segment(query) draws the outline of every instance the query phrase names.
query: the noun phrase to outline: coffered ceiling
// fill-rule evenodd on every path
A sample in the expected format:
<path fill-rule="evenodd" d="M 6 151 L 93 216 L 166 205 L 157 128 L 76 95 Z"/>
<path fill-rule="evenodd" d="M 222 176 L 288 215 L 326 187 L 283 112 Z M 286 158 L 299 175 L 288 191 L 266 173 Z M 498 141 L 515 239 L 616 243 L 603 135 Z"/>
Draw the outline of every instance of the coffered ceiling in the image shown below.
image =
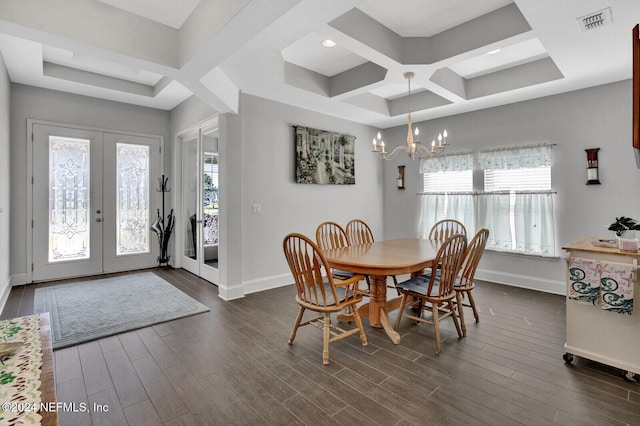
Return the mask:
<path fill-rule="evenodd" d="M 194 94 L 220 112 L 238 112 L 239 91 L 383 128 L 404 123 L 409 109 L 417 121 L 516 102 L 631 78 L 631 28 L 640 21 L 640 2 L 636 0 L 444 0 L 163 0 L 0 0 L 0 49 L 12 82 L 169 110 Z M 404 72 L 415 72 L 409 97 Z M 337 45 L 324 48 L 322 41 L 330 39 Z"/>

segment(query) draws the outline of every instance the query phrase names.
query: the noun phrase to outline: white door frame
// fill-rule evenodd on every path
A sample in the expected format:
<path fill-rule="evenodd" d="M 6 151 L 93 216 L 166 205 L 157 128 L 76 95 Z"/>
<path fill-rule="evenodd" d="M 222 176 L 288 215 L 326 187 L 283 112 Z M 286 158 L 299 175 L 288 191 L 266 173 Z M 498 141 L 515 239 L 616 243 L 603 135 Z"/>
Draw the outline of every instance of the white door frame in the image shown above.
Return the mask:
<path fill-rule="evenodd" d="M 201 135 L 203 131 L 214 128 L 218 130 L 218 114 L 205 119 L 179 132 L 175 136 L 175 141 L 173 149 L 174 169 L 174 173 L 176 184 L 173 191 L 173 204 L 176 210 L 178 219 L 176 224 L 174 258 L 173 265 L 178 268 L 183 268 L 188 270 L 183 260 L 185 249 L 186 221 L 182 214 L 182 186 L 176 183 L 182 180 L 182 148 L 183 140 L 191 140 L 196 137 L 200 145 Z M 220 275 L 219 271 L 208 267 L 203 269 L 202 262 L 198 262 L 198 273 L 190 271 L 215 284 L 220 286 Z M 223 250 L 219 250 L 219 268 L 224 268 L 224 257 L 222 254 Z M 222 213 L 219 220 L 219 228 L 223 227 L 224 219 Z M 202 212 L 202 205 L 199 205 L 199 216 Z M 220 202 L 221 206 L 225 202 L 221 198 Z M 198 238 L 198 247 L 202 239 Z M 202 254 L 202 250 L 197 251 Z"/>
<path fill-rule="evenodd" d="M 175 241 L 174 266 L 182 268 L 197 275 L 200 273 L 198 262 L 194 260 L 195 266 L 192 262 L 184 260 L 186 247 L 185 240 L 188 230 L 186 224 L 186 217 L 183 217 L 184 212 L 183 207 L 183 170 L 182 163 L 184 143 L 195 141 L 197 149 L 200 136 L 200 128 L 187 130 L 178 136 L 174 148 L 174 158 L 176 166 L 175 174 L 176 178 L 176 184 L 173 191 L 175 196 L 174 203 L 177 221 L 175 227 Z M 199 246 L 199 237 L 195 244 Z M 200 170 L 200 165 L 196 164 L 197 169 Z"/>
<path fill-rule="evenodd" d="M 105 133 L 115 133 L 132 136 L 136 136 L 154 138 L 160 139 L 160 165 L 161 173 L 164 173 L 164 137 L 159 135 L 131 132 L 115 129 L 109 129 L 43 120 L 29 118 L 26 123 L 27 127 L 26 136 L 27 134 L 27 164 L 26 166 L 27 180 L 31 180 L 31 184 L 27 184 L 26 217 L 27 228 L 26 233 L 26 246 L 27 250 L 26 257 L 26 283 L 33 283 L 33 277 L 32 271 L 33 265 L 33 202 L 34 182 L 33 165 L 34 139 L 33 124 L 62 127 L 79 130 L 100 132 Z"/>

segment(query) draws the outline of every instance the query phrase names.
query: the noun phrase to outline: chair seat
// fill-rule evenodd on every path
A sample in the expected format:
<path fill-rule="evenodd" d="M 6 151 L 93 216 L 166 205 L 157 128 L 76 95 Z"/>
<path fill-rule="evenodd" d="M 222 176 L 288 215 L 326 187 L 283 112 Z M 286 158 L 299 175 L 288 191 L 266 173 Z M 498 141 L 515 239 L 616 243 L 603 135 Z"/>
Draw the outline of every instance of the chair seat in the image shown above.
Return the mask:
<path fill-rule="evenodd" d="M 333 300 L 333 297 L 331 289 L 331 285 L 325 280 L 324 285 L 326 296 L 326 300 L 327 304 L 338 304 L 342 303 L 347 299 L 353 297 L 352 290 L 347 295 L 347 287 L 336 286 L 336 293 L 339 299 L 338 301 Z"/>
<path fill-rule="evenodd" d="M 325 294 L 325 300 L 326 305 L 319 304 L 319 306 L 324 306 L 328 307 L 345 303 L 349 299 L 353 299 L 353 287 L 349 287 L 335 285 L 336 294 L 339 300 L 334 300 L 333 294 L 331 289 L 331 285 L 326 279 L 323 283 Z M 298 301 L 306 305 L 311 304 L 317 305 L 317 303 L 303 300 L 297 297 Z M 349 288 L 349 292 L 347 293 L 347 288 Z M 358 298 L 361 300 L 361 296 Z"/>
<path fill-rule="evenodd" d="M 337 269 L 333 269 L 332 272 L 333 276 L 344 279 L 350 278 L 356 275 L 355 273 L 347 271 Z"/>
<path fill-rule="evenodd" d="M 461 291 L 469 291 L 474 289 L 474 283 L 472 282 L 466 285 L 460 285 L 461 280 L 461 276 L 462 275 L 458 274 L 454 286 L 454 290 Z M 426 285 L 428 285 L 428 281 L 431 275 L 431 272 L 427 272 L 426 274 L 422 275 L 422 277 L 426 277 Z M 440 278 L 441 270 L 437 269 L 435 273 L 436 275 L 436 281 L 439 282 Z M 434 289 L 438 285 L 434 283 Z"/>
<path fill-rule="evenodd" d="M 436 269 L 435 275 L 437 280 L 440 280 L 441 272 L 441 270 L 440 269 Z M 430 278 L 431 274 L 431 270 L 423 275 L 427 277 Z"/>
<path fill-rule="evenodd" d="M 440 283 L 440 277 L 439 272 L 437 272 L 432 289 L 436 293 L 431 295 L 427 293 L 431 276 L 429 274 L 418 276 L 397 284 L 395 287 L 401 291 L 410 292 L 419 295 L 428 297 L 433 296 L 437 296 L 437 290 Z"/>

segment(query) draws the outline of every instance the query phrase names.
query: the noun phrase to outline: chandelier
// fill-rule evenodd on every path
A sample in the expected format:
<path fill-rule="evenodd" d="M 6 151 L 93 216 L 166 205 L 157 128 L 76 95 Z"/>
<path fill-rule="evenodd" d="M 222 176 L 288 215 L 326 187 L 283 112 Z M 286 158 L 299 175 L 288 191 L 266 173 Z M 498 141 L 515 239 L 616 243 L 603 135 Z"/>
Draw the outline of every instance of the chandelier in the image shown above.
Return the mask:
<path fill-rule="evenodd" d="M 423 145 L 418 141 L 419 131 L 417 127 L 413 133 L 412 126 L 411 107 L 408 116 L 408 129 L 406 145 L 402 145 L 397 147 L 390 153 L 385 150 L 385 144 L 379 131 L 377 137 L 373 139 L 373 148 L 372 152 L 376 153 L 381 159 L 389 160 L 395 157 L 398 153 L 402 151 L 406 152 L 410 159 L 414 159 L 417 153 L 419 158 L 426 158 L 434 156 L 442 152 L 447 147 L 447 141 L 446 139 L 448 135 L 446 129 L 437 136 L 437 141 L 434 139 L 429 147 Z M 410 101 L 411 89 L 411 79 L 416 75 L 412 72 L 403 73 L 408 82 L 408 96 Z"/>

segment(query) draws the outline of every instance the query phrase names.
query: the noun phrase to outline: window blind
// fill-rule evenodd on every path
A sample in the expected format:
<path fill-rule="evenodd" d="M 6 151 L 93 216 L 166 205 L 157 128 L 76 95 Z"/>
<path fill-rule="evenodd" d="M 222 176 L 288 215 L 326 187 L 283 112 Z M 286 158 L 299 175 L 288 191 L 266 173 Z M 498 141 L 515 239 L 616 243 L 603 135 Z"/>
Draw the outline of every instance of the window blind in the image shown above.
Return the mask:
<path fill-rule="evenodd" d="M 424 173 L 423 177 L 424 181 L 423 187 L 425 192 L 450 192 L 473 191 L 473 172 L 470 168 L 469 170 L 459 171 L 447 171 L 428 173 Z"/>
<path fill-rule="evenodd" d="M 542 167 L 510 169 L 496 169 L 484 171 L 484 187 L 487 192 L 510 190 L 551 190 L 551 169 L 548 165 Z"/>

